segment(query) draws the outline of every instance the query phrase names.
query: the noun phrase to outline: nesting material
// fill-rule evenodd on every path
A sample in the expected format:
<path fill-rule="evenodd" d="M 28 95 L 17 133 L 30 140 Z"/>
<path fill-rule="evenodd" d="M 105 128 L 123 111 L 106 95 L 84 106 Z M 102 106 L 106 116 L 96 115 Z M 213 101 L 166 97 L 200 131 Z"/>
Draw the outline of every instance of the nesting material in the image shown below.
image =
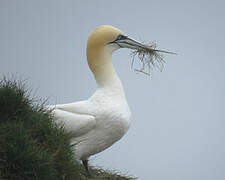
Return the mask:
<path fill-rule="evenodd" d="M 177 53 L 161 50 L 156 49 L 156 43 L 152 43 L 151 45 L 145 45 L 141 48 L 133 50 L 132 50 L 131 54 L 132 60 L 131 67 L 133 68 L 136 63 L 134 62 L 138 59 L 139 60 L 140 68 L 135 68 L 133 69 L 137 72 L 143 73 L 150 76 L 153 68 L 156 68 L 160 70 L 161 71 L 163 70 L 165 61 L 164 60 L 163 53 L 171 54 L 175 54 Z"/>

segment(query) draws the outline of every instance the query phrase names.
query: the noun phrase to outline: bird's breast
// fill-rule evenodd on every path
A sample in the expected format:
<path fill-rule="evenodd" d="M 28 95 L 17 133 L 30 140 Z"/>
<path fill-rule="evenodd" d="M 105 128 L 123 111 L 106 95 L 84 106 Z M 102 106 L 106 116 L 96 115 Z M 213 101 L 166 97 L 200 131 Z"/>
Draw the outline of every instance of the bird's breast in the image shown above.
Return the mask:
<path fill-rule="evenodd" d="M 93 105 L 97 108 L 93 111 L 96 113 L 95 115 L 97 122 L 100 126 L 104 126 L 109 130 L 120 131 L 120 133 L 119 134 L 123 132 L 125 133 L 128 129 L 130 125 L 130 120 L 131 114 L 130 109 L 126 100 L 124 93 L 122 88 L 119 92 L 115 93 L 115 91 L 97 91 L 93 99 Z"/>
<path fill-rule="evenodd" d="M 96 114 L 97 128 L 99 128 L 99 130 L 103 132 L 106 137 L 106 138 L 110 139 L 115 142 L 116 141 L 120 139 L 127 131 L 129 129 L 130 123 L 130 119 L 131 115 L 130 110 L 126 102 L 112 102 L 108 101 L 108 103 L 104 103 L 98 107 L 98 114 Z"/>

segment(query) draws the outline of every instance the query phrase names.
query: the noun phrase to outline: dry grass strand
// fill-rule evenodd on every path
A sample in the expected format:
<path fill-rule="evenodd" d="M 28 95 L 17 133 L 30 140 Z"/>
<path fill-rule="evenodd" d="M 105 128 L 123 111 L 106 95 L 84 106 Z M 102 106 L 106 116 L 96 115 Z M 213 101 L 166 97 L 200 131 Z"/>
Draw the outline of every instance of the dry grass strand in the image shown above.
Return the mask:
<path fill-rule="evenodd" d="M 165 62 L 162 53 L 177 54 L 175 53 L 161 50 L 157 50 L 156 47 L 157 47 L 155 42 L 150 45 L 146 45 L 146 47 L 145 48 L 141 48 L 137 50 L 133 50 L 131 53 L 131 55 L 132 59 L 131 64 L 132 69 L 134 66 L 135 60 L 138 59 L 141 65 L 141 67 L 137 69 L 136 67 L 134 70 L 134 71 L 142 73 L 150 76 L 153 68 L 156 68 L 160 70 L 161 71 L 163 70 Z"/>

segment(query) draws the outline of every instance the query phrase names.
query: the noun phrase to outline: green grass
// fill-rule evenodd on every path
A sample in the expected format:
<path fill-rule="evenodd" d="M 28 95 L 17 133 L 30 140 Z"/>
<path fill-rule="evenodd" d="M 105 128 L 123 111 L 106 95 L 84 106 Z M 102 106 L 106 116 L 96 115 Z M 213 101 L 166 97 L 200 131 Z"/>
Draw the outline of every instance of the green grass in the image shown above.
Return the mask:
<path fill-rule="evenodd" d="M 46 111 L 42 103 L 38 103 L 29 96 L 29 92 L 22 81 L 13 80 L 11 79 L 3 78 L 0 82 L 0 180 L 82 180 L 89 179 L 85 176 L 85 172 L 83 167 L 80 163 L 76 161 L 70 142 L 71 135 L 66 132 L 63 126 L 55 123 L 50 111 Z M 118 173 L 109 171 L 94 167 L 90 167 L 90 172 L 95 176 L 105 176 L 112 180 L 123 180 L 134 179 L 131 177 L 123 176 Z"/>

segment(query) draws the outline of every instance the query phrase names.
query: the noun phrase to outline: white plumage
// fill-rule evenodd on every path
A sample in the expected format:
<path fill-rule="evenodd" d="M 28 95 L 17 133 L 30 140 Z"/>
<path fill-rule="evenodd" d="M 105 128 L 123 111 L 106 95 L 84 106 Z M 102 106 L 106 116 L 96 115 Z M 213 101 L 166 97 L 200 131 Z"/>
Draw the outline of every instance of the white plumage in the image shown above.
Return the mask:
<path fill-rule="evenodd" d="M 70 104 L 56 105 L 54 112 L 54 116 L 59 122 L 63 122 L 67 130 L 73 133 L 73 143 L 75 143 L 75 150 L 76 158 L 82 160 L 86 160 L 90 156 L 97 153 L 102 151 L 110 146 L 115 142 L 119 140 L 127 131 L 130 125 L 130 112 L 129 108 L 127 104 L 122 85 L 118 79 L 118 83 L 116 87 L 106 88 L 98 88 L 94 94 L 89 100 L 72 103 Z"/>

